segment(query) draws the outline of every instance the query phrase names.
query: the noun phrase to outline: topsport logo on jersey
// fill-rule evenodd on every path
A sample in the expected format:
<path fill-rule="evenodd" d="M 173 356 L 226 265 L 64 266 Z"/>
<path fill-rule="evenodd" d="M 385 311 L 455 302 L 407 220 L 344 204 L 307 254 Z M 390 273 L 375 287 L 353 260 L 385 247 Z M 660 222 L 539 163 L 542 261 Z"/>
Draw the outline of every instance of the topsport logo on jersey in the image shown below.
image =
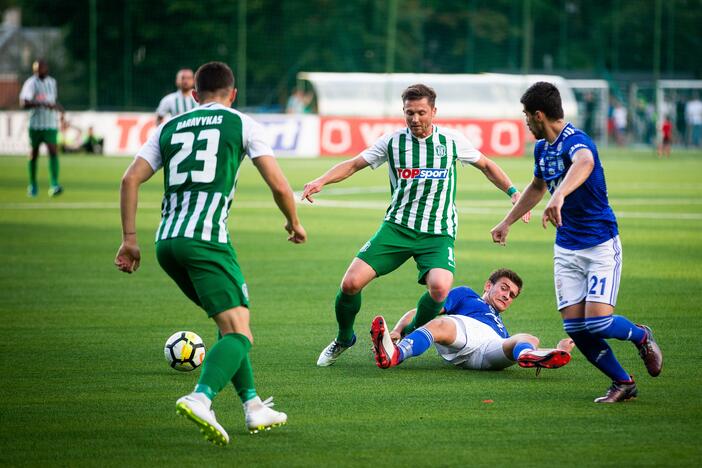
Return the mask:
<path fill-rule="evenodd" d="M 443 180 L 447 178 L 449 169 L 420 168 L 398 168 L 396 170 L 398 178 L 405 179 L 436 179 Z"/>

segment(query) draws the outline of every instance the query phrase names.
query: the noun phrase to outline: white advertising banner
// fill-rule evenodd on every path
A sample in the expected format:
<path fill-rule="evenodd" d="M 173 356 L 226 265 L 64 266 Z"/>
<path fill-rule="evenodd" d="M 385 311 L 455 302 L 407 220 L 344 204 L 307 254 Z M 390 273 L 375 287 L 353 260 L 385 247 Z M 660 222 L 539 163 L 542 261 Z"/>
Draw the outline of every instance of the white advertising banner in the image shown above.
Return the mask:
<path fill-rule="evenodd" d="M 86 112 L 66 112 L 66 122 L 62 130 L 64 140 L 68 146 L 79 147 L 91 127 L 95 136 L 103 139 L 104 154 L 110 156 L 134 156 L 155 128 L 155 117 L 153 113 L 109 112 Z M 315 157 L 320 154 L 319 141 L 320 119 L 315 115 L 260 114 L 251 116 L 266 128 L 272 146 L 277 156 L 286 157 Z M 30 150 L 28 131 L 29 112 L 0 112 L 0 155 L 26 155 Z"/>

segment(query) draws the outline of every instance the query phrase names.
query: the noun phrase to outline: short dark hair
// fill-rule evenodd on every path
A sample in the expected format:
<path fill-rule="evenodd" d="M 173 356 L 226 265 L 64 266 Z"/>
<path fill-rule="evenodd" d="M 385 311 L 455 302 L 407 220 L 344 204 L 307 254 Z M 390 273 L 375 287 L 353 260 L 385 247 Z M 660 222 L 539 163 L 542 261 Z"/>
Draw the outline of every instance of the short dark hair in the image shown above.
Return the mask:
<path fill-rule="evenodd" d="M 543 112 L 547 118 L 553 120 L 562 119 L 564 115 L 561 98 L 560 94 L 556 86 L 551 83 L 545 82 L 537 82 L 530 86 L 522 96 L 520 102 L 524 105 L 524 109 L 532 115 L 537 111 Z"/>
<path fill-rule="evenodd" d="M 422 84 L 414 84 L 409 86 L 403 91 L 402 96 L 402 102 L 409 101 L 419 100 L 426 97 L 428 102 L 431 107 L 434 107 L 436 98 L 436 94 L 434 90 L 430 87 L 426 85 Z"/>
<path fill-rule="evenodd" d="M 225 63 L 214 61 L 205 64 L 199 67 L 195 75 L 195 87 L 198 94 L 214 94 L 234 88 L 235 81 L 233 73 L 229 66 Z"/>
<path fill-rule="evenodd" d="M 492 272 L 487 280 L 494 285 L 498 280 L 502 278 L 506 278 L 513 282 L 518 288 L 519 292 L 521 292 L 523 282 L 521 278 L 517 273 L 512 270 L 504 268 L 500 268 Z"/>

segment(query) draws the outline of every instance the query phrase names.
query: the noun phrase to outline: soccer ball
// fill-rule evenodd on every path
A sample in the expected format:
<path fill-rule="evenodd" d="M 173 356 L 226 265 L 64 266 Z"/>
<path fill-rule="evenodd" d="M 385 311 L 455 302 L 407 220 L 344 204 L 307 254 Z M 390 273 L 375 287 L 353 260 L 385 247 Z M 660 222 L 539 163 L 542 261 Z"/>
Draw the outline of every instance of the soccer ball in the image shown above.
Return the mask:
<path fill-rule="evenodd" d="M 205 346 L 201 338 L 195 333 L 188 331 L 179 331 L 170 336 L 167 340 L 164 347 L 164 355 L 169 364 L 173 369 L 184 372 L 193 370 L 202 364 L 206 351 Z"/>

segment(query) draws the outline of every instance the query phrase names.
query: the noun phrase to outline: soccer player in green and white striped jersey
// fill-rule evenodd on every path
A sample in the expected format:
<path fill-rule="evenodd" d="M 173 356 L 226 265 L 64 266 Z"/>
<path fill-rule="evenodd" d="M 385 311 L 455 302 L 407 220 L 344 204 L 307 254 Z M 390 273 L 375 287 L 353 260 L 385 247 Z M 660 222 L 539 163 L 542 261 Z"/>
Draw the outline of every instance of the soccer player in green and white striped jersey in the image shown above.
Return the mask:
<path fill-rule="evenodd" d="M 50 181 L 49 196 L 55 196 L 61 194 L 63 189 L 58 180 L 59 172 L 59 165 L 57 148 L 58 112 L 63 113 L 63 107 L 57 102 L 57 87 L 56 80 L 48 74 L 49 68 L 47 62 L 43 60 L 38 60 L 33 63 L 33 75 L 24 82 L 19 98 L 22 107 L 30 110 L 29 133 L 31 145 L 31 151 L 28 166 L 29 177 L 28 196 L 35 197 L 38 192 L 38 188 L 36 176 L 39 151 L 41 143 L 46 143 L 49 154 L 49 165 Z"/>
<path fill-rule="evenodd" d="M 501 168 L 481 153 L 459 132 L 434 125 L 436 93 L 423 83 L 409 86 L 402 94 L 403 107 L 407 128 L 384 135 L 372 146 L 357 156 L 333 167 L 322 176 L 305 185 L 302 198 L 312 202 L 311 195 L 320 192 L 325 185 L 342 181 L 369 165 L 374 169 L 387 162 L 392 196 L 381 227 L 361 249 L 346 272 L 335 300 L 335 310 L 338 327 L 337 337 L 322 351 L 316 363 L 320 366 L 331 366 L 343 352 L 356 342 L 353 324 L 361 305 L 361 290 L 375 278 L 392 272 L 412 256 L 415 260 L 419 271 L 418 282 L 427 286 L 427 292 L 418 300 L 416 318 L 405 328 L 405 334 L 428 322 L 438 314 L 451 288 L 455 269 L 454 244 L 458 221 L 455 203 L 456 189 L 456 162 L 470 164 L 480 170 L 498 188 L 511 197 L 513 204 L 519 197 L 519 193 Z"/>
<path fill-rule="evenodd" d="M 271 400 L 261 401 L 256 392 L 248 354 L 253 340 L 249 324 L 249 303 L 248 290 L 230 241 L 226 223 L 241 164 L 247 154 L 273 193 L 274 199 L 287 221 L 288 240 L 298 244 L 306 241 L 306 233 L 298 219 L 292 190 L 273 156 L 273 151 L 265 140 L 263 127 L 248 116 L 230 108 L 236 96 L 233 74 L 228 66 L 220 62 L 211 62 L 200 67 L 197 72 L 195 97 L 200 106 L 161 125 L 142 148 L 122 179 L 121 206 L 123 241 L 115 260 L 116 267 L 130 274 L 138 268 L 140 260 L 135 221 L 139 187 L 160 168 L 164 168 L 164 192 L 162 219 L 156 234 L 156 250 L 159 263 L 190 299 L 207 312 L 217 325 L 222 338 L 208 351 L 196 389 L 176 402 L 177 411 L 198 425 L 208 440 L 220 445 L 226 444 L 230 439 L 209 408 L 213 399 L 231 380 L 243 404 L 247 426 L 252 433 L 287 422 L 287 414 L 271 410 Z"/>
<path fill-rule="evenodd" d="M 177 72 L 175 84 L 178 90 L 163 97 L 159 103 L 156 112 L 156 125 L 160 125 L 169 114 L 171 118 L 193 109 L 198 105 L 193 97 L 192 93 L 194 85 L 194 77 L 192 69 L 182 69 Z"/>

